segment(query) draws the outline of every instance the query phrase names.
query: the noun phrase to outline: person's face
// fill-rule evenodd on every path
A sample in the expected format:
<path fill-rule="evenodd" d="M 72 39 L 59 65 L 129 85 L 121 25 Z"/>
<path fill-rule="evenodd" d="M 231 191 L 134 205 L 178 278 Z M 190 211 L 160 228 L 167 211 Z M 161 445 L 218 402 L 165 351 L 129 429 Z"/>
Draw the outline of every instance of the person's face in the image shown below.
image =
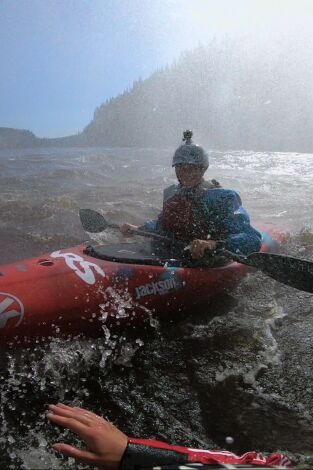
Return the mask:
<path fill-rule="evenodd" d="M 177 178 L 181 185 L 187 188 L 191 188 L 197 186 L 201 181 L 206 169 L 203 168 L 195 165 L 180 165 L 175 167 L 176 174 Z"/>

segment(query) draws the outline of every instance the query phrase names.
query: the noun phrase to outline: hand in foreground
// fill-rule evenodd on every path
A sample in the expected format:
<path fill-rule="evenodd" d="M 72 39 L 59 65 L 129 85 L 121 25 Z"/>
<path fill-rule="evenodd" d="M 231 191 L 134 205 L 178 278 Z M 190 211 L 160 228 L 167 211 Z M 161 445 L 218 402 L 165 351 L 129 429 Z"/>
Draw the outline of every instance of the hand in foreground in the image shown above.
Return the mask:
<path fill-rule="evenodd" d="M 86 443 L 87 449 L 79 449 L 73 446 L 63 443 L 57 443 L 53 444 L 52 448 L 66 455 L 102 469 L 111 470 L 117 470 L 127 445 L 128 440 L 126 435 L 109 422 L 97 415 L 91 412 L 81 408 L 64 405 L 60 403 L 56 405 L 49 405 L 49 412 L 47 416 L 49 420 L 56 424 L 64 427 L 70 430 L 76 434 Z"/>
<path fill-rule="evenodd" d="M 204 240 L 196 239 L 191 242 L 190 247 L 191 254 L 192 258 L 197 259 L 201 259 L 204 255 L 206 249 L 211 250 L 217 249 L 216 248 L 217 244 L 215 241 L 211 240 Z"/>
<path fill-rule="evenodd" d="M 120 230 L 123 235 L 129 235 L 133 233 L 134 231 L 138 229 L 138 226 L 127 223 L 125 223 L 120 226 Z"/>

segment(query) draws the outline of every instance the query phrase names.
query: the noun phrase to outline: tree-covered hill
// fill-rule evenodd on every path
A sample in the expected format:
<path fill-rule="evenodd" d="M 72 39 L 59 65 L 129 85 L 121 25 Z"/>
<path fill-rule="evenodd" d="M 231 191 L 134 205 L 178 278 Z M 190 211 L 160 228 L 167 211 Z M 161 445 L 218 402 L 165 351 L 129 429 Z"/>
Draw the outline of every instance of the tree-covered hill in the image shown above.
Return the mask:
<path fill-rule="evenodd" d="M 195 50 L 186 52 L 174 63 L 152 74 L 148 79 L 136 81 L 130 89 L 100 105 L 94 112 L 94 117 L 81 134 L 58 139 L 37 139 L 33 134 L 15 135 L 14 140 L 19 146 L 33 141 L 34 145 L 50 145 L 59 146 L 80 145 L 118 147 L 165 147 L 177 145 L 184 128 L 194 129 L 195 139 L 214 149 L 242 149 L 309 152 L 313 152 L 313 44 L 312 37 L 304 39 L 291 37 L 275 39 L 273 35 L 271 40 L 245 38 L 214 40 L 206 46 L 200 46 Z M 0 147 L 7 146 L 10 139 L 5 137 L 2 130 L 0 134 Z"/>
<path fill-rule="evenodd" d="M 212 148 L 303 151 L 313 151 L 313 44 L 293 40 L 289 38 L 278 42 L 250 42 L 245 38 L 234 40 L 213 41 L 208 45 L 186 53 L 175 63 L 171 66 L 156 72 L 148 79 L 134 83 L 133 87 L 119 96 L 108 101 L 96 109 L 93 120 L 85 129 L 83 134 L 87 142 L 97 144 L 112 146 L 166 146 L 175 145 L 184 128 L 193 128 L 198 140 L 207 144 Z"/>
<path fill-rule="evenodd" d="M 82 145 L 82 135 L 76 135 L 72 136 L 57 138 L 40 138 L 36 137 L 34 133 L 28 130 L 16 129 L 12 128 L 0 127 L 0 149 L 19 148 L 51 147 L 62 147 Z"/>
<path fill-rule="evenodd" d="M 27 130 L 14 129 L 10 128 L 0 127 L 0 148 L 9 148 L 32 147 L 37 146 L 37 139 L 35 135 L 31 132 Z"/>

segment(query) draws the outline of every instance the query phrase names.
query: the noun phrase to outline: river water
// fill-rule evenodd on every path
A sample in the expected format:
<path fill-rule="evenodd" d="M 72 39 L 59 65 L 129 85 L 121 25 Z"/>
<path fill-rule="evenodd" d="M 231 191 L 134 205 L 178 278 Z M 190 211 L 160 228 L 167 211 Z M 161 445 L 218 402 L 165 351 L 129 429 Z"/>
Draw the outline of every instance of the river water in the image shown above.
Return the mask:
<path fill-rule="evenodd" d="M 246 277 L 233 292 L 215 299 L 204 309 L 166 320 L 154 319 L 147 325 L 129 330 L 106 331 L 98 339 L 62 340 L 57 338 L 49 344 L 1 352 L 0 368 L 0 468 L 51 469 L 70 469 L 74 464 L 51 451 L 50 444 L 62 438 L 69 442 L 73 437 L 49 424 L 45 417 L 47 404 L 60 401 L 85 407 L 108 418 L 130 435 L 157 438 L 179 444 L 205 448 L 220 447 L 239 452 L 255 449 L 269 452 L 283 450 L 297 461 L 310 460 L 313 453 L 313 296 L 279 284 L 257 272 Z M 78 211 L 82 206 L 98 209 L 111 221 L 139 223 L 158 214 L 161 206 L 163 189 L 175 181 L 174 171 L 170 167 L 172 149 L 54 149 L 0 150 L 0 263 L 7 263 L 76 244 L 89 238 L 80 225 Z M 223 187 L 238 190 L 253 220 L 279 227 L 290 234 L 282 250 L 287 253 L 313 260 L 312 182 L 313 178 L 313 155 L 289 153 L 221 152 L 211 150 L 208 177 L 217 179 Z M 99 242 L 121 241 L 121 236 L 112 230 L 92 237 Z M 235 438 L 232 445 L 225 444 L 227 435 Z"/>

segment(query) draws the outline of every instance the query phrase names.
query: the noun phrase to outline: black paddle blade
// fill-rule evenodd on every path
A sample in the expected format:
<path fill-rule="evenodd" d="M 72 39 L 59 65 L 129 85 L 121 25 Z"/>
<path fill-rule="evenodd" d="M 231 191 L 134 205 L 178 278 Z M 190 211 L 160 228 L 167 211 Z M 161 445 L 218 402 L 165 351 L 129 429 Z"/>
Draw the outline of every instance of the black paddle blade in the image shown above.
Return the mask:
<path fill-rule="evenodd" d="M 269 253 L 258 252 L 250 254 L 246 258 L 247 264 L 255 267 L 276 280 L 282 283 L 306 292 L 313 293 L 313 262 L 292 257 L 283 255 Z"/>
<path fill-rule="evenodd" d="M 93 233 L 96 233 L 104 231 L 108 226 L 107 222 L 106 221 L 102 215 L 95 211 L 90 209 L 80 209 L 79 212 L 81 222 L 83 227 L 85 231 Z"/>

